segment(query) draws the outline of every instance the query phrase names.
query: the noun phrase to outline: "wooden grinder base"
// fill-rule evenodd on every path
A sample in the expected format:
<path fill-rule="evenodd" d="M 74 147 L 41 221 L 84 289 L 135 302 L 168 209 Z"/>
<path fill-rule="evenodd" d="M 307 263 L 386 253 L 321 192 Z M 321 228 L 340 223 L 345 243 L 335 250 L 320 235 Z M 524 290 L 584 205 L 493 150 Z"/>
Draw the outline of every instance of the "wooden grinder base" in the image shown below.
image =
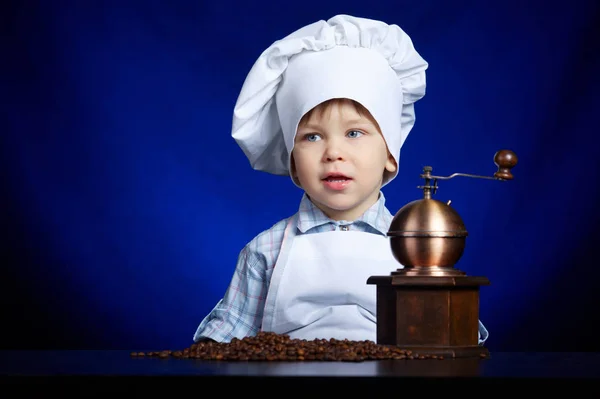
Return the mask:
<path fill-rule="evenodd" d="M 393 274 L 389 276 L 373 276 L 368 279 L 367 284 L 377 285 L 377 344 L 397 346 L 419 354 L 443 356 L 444 358 L 485 357 L 489 356 L 488 349 L 478 344 L 479 304 L 479 286 L 491 284 L 486 277 L 456 276 L 415 276 L 397 275 Z"/>

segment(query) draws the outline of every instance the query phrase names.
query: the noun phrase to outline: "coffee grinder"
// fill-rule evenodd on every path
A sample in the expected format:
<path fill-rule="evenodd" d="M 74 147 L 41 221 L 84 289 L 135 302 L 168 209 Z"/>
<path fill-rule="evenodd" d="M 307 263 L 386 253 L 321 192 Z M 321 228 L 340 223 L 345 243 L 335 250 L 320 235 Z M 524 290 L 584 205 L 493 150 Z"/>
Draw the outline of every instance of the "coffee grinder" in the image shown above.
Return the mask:
<path fill-rule="evenodd" d="M 389 276 L 371 276 L 366 283 L 377 286 L 377 344 L 395 345 L 416 353 L 442 356 L 446 358 L 469 357 L 488 357 L 488 348 L 478 343 L 479 303 L 480 286 L 491 284 L 487 277 L 469 276 L 454 266 L 463 254 L 468 233 L 460 215 L 450 205 L 450 201 L 442 202 L 431 198 L 438 190 L 438 180 L 447 180 L 458 176 L 506 181 L 514 179 L 511 170 L 517 163 L 517 156 L 511 150 L 501 150 L 494 155 L 494 162 L 499 169 L 491 176 L 456 173 L 445 177 L 432 175 L 432 167 L 426 166 L 420 176 L 426 184 L 417 187 L 423 190 L 423 198 L 406 204 L 395 214 L 388 232 L 391 247 L 394 257 L 403 267 L 391 272 Z"/>

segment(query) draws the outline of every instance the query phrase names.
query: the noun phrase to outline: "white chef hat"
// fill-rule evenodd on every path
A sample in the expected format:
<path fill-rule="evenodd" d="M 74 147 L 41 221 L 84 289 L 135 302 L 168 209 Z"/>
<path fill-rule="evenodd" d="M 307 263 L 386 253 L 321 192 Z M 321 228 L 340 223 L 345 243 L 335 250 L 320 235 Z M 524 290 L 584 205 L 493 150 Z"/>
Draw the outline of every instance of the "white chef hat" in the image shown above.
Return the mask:
<path fill-rule="evenodd" d="M 290 157 L 298 124 L 305 114 L 320 103 L 335 98 L 346 98 L 358 102 L 370 112 L 377 122 L 390 152 L 398 165 L 401 148 L 415 122 L 414 103 L 425 95 L 427 62 L 417 53 L 409 36 L 398 25 L 389 25 L 380 21 L 343 15 L 338 15 L 330 19 L 310 24 L 275 42 L 261 54 L 246 77 L 234 109 L 232 135 L 247 157 L 254 169 L 277 175 L 290 175 Z M 398 171 L 384 179 L 384 185 L 396 177 Z"/>

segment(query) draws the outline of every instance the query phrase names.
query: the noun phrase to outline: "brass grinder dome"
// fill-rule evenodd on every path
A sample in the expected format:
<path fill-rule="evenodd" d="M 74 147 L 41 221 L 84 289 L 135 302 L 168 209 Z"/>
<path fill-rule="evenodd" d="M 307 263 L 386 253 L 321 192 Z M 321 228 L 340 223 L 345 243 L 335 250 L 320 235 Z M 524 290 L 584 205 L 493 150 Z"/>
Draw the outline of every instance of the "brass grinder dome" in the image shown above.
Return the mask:
<path fill-rule="evenodd" d="M 394 257 L 403 267 L 391 273 L 397 275 L 432 276 L 458 276 L 466 274 L 454 267 L 463 254 L 468 233 L 461 217 L 450 205 L 450 200 L 446 203 L 430 198 L 438 189 L 437 180 L 446 180 L 458 176 L 506 181 L 514 179 L 511 170 L 518 162 L 516 154 L 509 150 L 499 150 L 494 156 L 494 162 L 499 169 L 491 176 L 484 176 L 460 173 L 456 173 L 446 177 L 431 175 L 432 169 L 429 165 L 424 167 L 421 176 L 425 181 L 425 185 L 417 187 L 423 190 L 423 198 L 409 203 L 402 207 L 395 215 L 390 226 L 387 234 L 390 238 L 390 244 Z"/>
<path fill-rule="evenodd" d="M 468 233 L 460 216 L 449 204 L 433 199 L 419 199 L 411 202 L 402 207 L 393 218 L 388 234 L 393 254 L 397 261 L 404 266 L 403 274 L 426 275 L 465 274 L 453 268 L 463 254 Z"/>

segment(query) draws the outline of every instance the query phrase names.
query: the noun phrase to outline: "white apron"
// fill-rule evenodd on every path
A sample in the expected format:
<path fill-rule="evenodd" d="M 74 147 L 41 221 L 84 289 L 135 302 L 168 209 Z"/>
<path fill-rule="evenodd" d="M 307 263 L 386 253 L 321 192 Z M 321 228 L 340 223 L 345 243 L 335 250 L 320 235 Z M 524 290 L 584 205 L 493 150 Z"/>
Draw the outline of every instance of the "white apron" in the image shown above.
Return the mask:
<path fill-rule="evenodd" d="M 295 235 L 297 218 L 293 217 L 286 227 L 280 253 L 274 268 L 266 300 L 262 326 L 262 330 L 288 335 L 292 338 L 311 340 L 320 338 L 327 339 L 370 340 L 376 343 L 376 285 L 366 284 L 369 277 L 375 275 L 389 275 L 393 271 L 402 267 L 393 256 L 388 237 L 377 234 L 353 231 L 337 231 L 299 235 Z"/>

